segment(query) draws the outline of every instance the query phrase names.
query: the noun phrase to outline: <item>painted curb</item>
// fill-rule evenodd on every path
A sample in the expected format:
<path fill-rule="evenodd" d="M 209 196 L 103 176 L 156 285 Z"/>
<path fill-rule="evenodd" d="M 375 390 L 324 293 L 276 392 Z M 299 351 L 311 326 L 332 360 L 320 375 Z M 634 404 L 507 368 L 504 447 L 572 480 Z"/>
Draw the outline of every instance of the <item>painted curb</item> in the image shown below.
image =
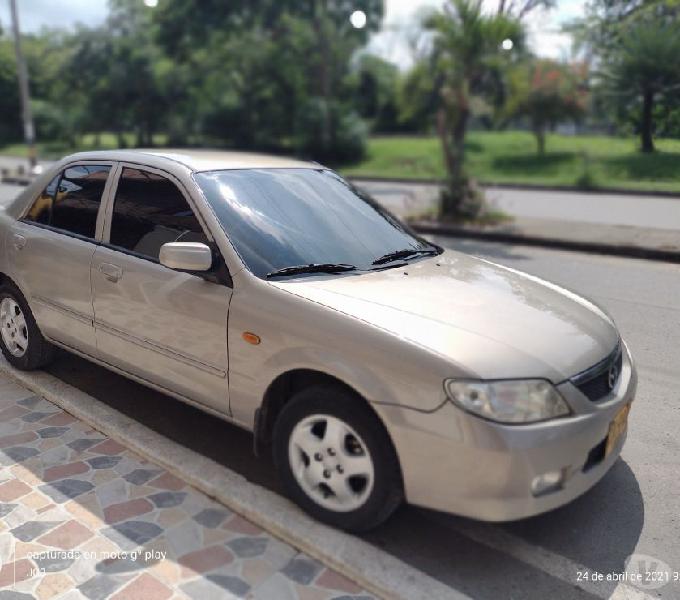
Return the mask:
<path fill-rule="evenodd" d="M 424 600 L 438 599 L 470 600 L 468 596 L 456 591 L 396 558 L 355 537 L 317 522 L 305 514 L 290 501 L 258 485 L 251 483 L 244 477 L 206 457 L 184 447 L 140 424 L 89 395 L 42 371 L 24 372 L 16 370 L 0 356 L 0 373 L 6 375 L 145 458 L 163 467 L 192 486 L 263 528 L 271 534 L 347 577 L 371 593 L 385 599 Z"/>
<path fill-rule="evenodd" d="M 420 221 L 408 221 L 409 225 L 418 233 L 480 240 L 500 243 L 515 244 L 581 252 L 673 263 L 680 263 L 680 251 L 666 250 L 641 246 L 608 244 L 597 242 L 582 241 L 526 235 L 504 231 L 497 231 L 467 227 L 437 224 Z"/>

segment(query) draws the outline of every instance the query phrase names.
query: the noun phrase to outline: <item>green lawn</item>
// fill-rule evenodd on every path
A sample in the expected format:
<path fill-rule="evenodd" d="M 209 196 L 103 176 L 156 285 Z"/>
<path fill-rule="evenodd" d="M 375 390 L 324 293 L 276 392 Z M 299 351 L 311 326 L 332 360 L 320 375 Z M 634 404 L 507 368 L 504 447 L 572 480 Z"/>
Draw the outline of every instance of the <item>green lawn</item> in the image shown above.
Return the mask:
<path fill-rule="evenodd" d="M 549 135 L 545 156 L 537 156 L 534 137 L 525 132 L 506 132 L 473 132 L 469 134 L 467 146 L 467 164 L 469 173 L 481 183 L 502 183 L 577 186 L 582 182 L 587 171 L 589 183 L 596 187 L 603 187 L 680 192 L 680 140 L 657 140 L 657 153 L 646 155 L 637 152 L 637 139 L 600 136 L 575 136 Z M 370 176 L 421 179 L 444 179 L 444 171 L 439 142 L 435 137 L 416 137 L 396 136 L 370 138 L 367 159 L 357 164 L 340 167 L 339 171 L 348 176 Z M 110 133 L 102 133 L 98 145 L 93 134 L 82 135 L 75 149 L 54 144 L 38 146 L 41 158 L 57 158 L 78 150 L 118 148 L 116 137 Z M 21 143 L 0 148 L 0 154 L 26 156 L 26 147 Z M 127 147 L 135 147 L 135 135 L 125 134 Z M 168 142 L 163 135 L 154 136 L 155 145 L 162 146 Z"/>
<path fill-rule="evenodd" d="M 75 146 L 69 146 L 65 144 L 53 143 L 38 143 L 38 154 L 40 158 L 51 159 L 57 159 L 67 154 L 79 151 L 103 149 L 115 149 L 119 147 L 116 135 L 112 133 L 105 132 L 100 134 L 98 144 L 95 134 L 86 134 L 80 137 Z M 27 147 L 22 143 L 17 143 L 0 147 L 0 155 L 19 156 L 27 156 Z M 134 134 L 125 132 L 124 137 L 126 147 L 136 147 L 136 138 Z M 168 137 L 162 134 L 158 134 L 154 136 L 154 146 L 161 146 L 165 145 Z"/>
<path fill-rule="evenodd" d="M 587 171 L 589 182 L 597 187 L 607 187 L 680 192 L 680 140 L 658 140 L 656 154 L 644 155 L 636 151 L 637 139 L 599 136 L 574 136 L 552 135 L 548 137 L 546 154 L 538 157 L 533 135 L 523 132 L 472 132 L 468 137 L 466 161 L 469 173 L 480 182 L 576 186 Z M 340 169 L 346 176 L 368 176 L 424 179 L 445 177 L 439 142 L 435 137 L 375 137 L 370 140 L 367 158 L 363 162 Z"/>

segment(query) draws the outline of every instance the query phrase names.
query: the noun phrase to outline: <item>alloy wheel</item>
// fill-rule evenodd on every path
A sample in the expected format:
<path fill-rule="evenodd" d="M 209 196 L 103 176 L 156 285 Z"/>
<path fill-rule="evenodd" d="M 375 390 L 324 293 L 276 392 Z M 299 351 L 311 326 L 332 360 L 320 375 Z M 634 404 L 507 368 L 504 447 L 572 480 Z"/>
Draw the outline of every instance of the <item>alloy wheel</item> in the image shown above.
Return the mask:
<path fill-rule="evenodd" d="M 28 328 L 24 314 L 19 305 L 13 298 L 5 297 L 0 304 L 0 323 L 2 340 L 9 352 L 14 356 L 18 358 L 22 357 L 26 352 L 28 348 Z"/>
<path fill-rule="evenodd" d="M 313 501 L 327 509 L 339 512 L 348 512 L 360 508 L 370 496 L 374 483 L 374 464 L 366 443 L 350 426 L 339 418 L 328 415 L 312 415 L 299 422 L 292 431 L 289 440 L 289 460 L 293 475 L 302 489 Z"/>

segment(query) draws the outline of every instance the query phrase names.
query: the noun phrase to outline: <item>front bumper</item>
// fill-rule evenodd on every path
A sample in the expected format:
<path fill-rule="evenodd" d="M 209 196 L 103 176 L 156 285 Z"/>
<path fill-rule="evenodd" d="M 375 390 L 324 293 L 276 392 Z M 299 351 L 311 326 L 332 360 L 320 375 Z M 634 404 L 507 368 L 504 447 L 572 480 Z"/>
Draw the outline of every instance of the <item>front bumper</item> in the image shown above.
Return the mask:
<path fill-rule="evenodd" d="M 626 437 L 626 430 L 606 457 L 604 447 L 611 421 L 625 405 L 633 401 L 637 385 L 636 371 L 628 350 L 624 345 L 622 373 L 613 392 L 599 402 L 591 402 L 570 382 L 557 386 L 574 411 L 573 416 L 542 423 L 508 426 L 487 421 L 466 413 L 448 401 L 432 414 L 382 406 L 380 411 L 387 424 L 401 462 L 407 501 L 412 504 L 487 521 L 510 521 L 539 514 L 568 503 L 585 492 L 604 476 L 618 458 Z M 539 495 L 532 492 L 532 483 L 539 475 L 561 470 L 565 473 L 565 481 L 555 489 Z"/>

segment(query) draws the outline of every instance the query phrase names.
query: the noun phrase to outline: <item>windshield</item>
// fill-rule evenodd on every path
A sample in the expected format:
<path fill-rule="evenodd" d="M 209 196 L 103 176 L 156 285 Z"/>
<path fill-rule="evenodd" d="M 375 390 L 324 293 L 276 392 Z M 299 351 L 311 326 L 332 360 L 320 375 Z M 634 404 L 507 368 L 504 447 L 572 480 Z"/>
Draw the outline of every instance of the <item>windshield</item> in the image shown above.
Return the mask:
<path fill-rule="evenodd" d="M 432 249 L 431 245 L 412 234 L 402 224 L 373 201 L 360 193 L 331 170 L 299 169 L 255 169 L 214 171 L 195 174 L 195 178 L 225 231 L 249 269 L 260 278 L 287 267 L 315 264 L 335 264 L 352 265 L 360 269 L 375 269 L 374 261 L 394 251 Z"/>

